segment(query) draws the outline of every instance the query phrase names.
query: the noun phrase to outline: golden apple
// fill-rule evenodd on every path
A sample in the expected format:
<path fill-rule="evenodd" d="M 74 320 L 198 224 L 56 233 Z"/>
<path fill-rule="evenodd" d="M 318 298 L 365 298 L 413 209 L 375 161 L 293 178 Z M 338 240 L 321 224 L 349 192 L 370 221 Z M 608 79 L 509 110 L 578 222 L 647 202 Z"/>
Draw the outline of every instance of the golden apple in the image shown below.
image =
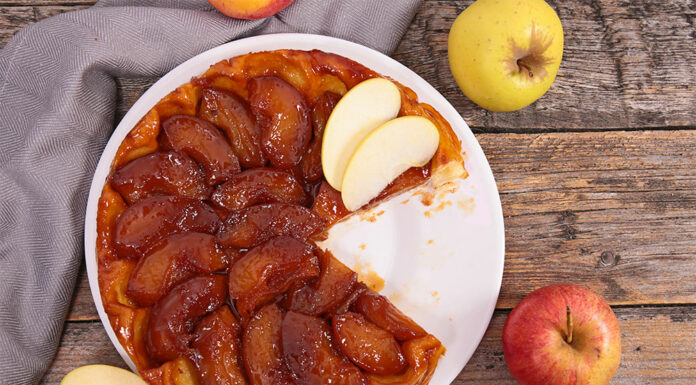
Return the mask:
<path fill-rule="evenodd" d="M 116 367 L 105 365 L 86 365 L 73 370 L 66 375 L 61 382 L 60 385 L 147 385 L 139 376 L 129 371 Z"/>
<path fill-rule="evenodd" d="M 448 46 L 449 63 L 453 75 L 464 94 L 477 104 L 491 111 L 511 111 L 525 107 L 539 98 L 549 89 L 555 78 L 561 62 L 563 49 L 563 30 L 560 19 L 554 10 L 544 0 L 478 0 L 462 12 L 455 21 L 449 33 Z"/>

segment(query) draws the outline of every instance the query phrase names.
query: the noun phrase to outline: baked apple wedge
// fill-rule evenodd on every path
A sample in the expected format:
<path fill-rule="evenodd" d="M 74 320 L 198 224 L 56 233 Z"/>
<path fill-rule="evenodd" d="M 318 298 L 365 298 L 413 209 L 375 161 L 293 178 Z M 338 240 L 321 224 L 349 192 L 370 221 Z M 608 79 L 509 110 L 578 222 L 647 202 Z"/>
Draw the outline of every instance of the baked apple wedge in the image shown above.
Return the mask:
<path fill-rule="evenodd" d="M 156 195 L 170 195 L 198 199 L 206 199 L 210 194 L 211 190 L 205 183 L 205 175 L 197 163 L 185 154 L 173 152 L 158 152 L 135 159 L 132 161 L 115 171 L 112 178 L 112 187 L 121 194 L 128 204 L 133 204 L 141 199 Z"/>
<path fill-rule="evenodd" d="M 273 203 L 254 206 L 232 212 L 225 221 L 222 227 L 217 234 L 218 242 L 226 246 L 245 249 L 255 246 L 276 236 L 288 236 L 301 240 L 305 240 L 322 229 L 324 222 L 310 210 L 302 206 L 280 203 Z"/>
<path fill-rule="evenodd" d="M 188 232 L 169 236 L 156 244 L 144 257 L 139 260 L 130 277 L 126 292 L 131 299 L 141 306 L 151 306 L 177 284 L 197 274 L 209 274 L 227 267 L 229 262 L 228 258 L 222 248 L 217 245 L 213 235 L 202 233 Z"/>
<path fill-rule="evenodd" d="M 153 306 L 149 319 L 147 333 L 147 349 L 150 355 L 155 361 L 162 362 L 173 360 L 182 355 L 191 356 L 190 344 L 193 339 L 193 323 L 201 317 L 213 311 L 223 304 L 226 298 L 227 290 L 227 277 L 223 275 L 204 275 L 192 278 L 177 286 Z"/>
<path fill-rule="evenodd" d="M 392 334 L 365 319 L 361 314 L 350 312 L 332 317 L 334 336 L 342 352 L 354 363 L 367 372 L 383 375 L 395 375 L 406 369 L 407 365 L 400 346 Z"/>
<path fill-rule="evenodd" d="M 289 310 L 282 321 L 282 345 L 286 363 L 293 373 L 298 385 L 323 385 L 327 384 L 346 385 L 368 385 L 367 380 L 358 368 L 342 355 L 333 342 L 330 327 L 324 319 L 311 316 Z"/>
<path fill-rule="evenodd" d="M 229 91 L 207 88 L 202 91 L 201 103 L 198 116 L 220 128 L 226 135 L 241 166 L 245 168 L 260 167 L 266 164 L 266 160 L 260 146 L 261 133 L 247 103 L 237 95 Z"/>
<path fill-rule="evenodd" d="M 335 309 L 340 306 L 351 293 L 357 282 L 357 274 L 351 270 L 335 258 L 330 252 L 318 250 L 316 252 L 319 256 L 319 260 L 321 268 L 321 274 L 314 282 L 288 293 L 284 303 L 287 309 L 310 315 L 318 316 Z"/>
<path fill-rule="evenodd" d="M 299 181 L 289 172 L 268 168 L 256 168 L 244 171 L 231 177 L 228 181 L 217 187 L 211 197 L 212 202 L 222 208 L 229 210 L 237 210 L 260 203 L 280 202 L 294 204 L 304 205 L 309 202 L 309 198 L 303 189 Z"/>
<path fill-rule="evenodd" d="M 261 129 L 261 143 L 264 153 L 274 167 L 285 169 L 290 168 L 298 164 L 308 148 L 312 133 L 310 117 L 310 109 L 302 94 L 294 87 L 281 78 L 272 76 L 265 76 L 252 79 L 248 82 L 249 98 L 252 111 Z"/>
<path fill-rule="evenodd" d="M 213 233 L 220 227 L 220 219 L 211 207 L 201 201 L 179 197 L 165 196 L 157 196 L 141 200 L 126 209 L 120 216 L 116 222 L 114 232 L 114 245 L 119 256 L 123 258 L 138 258 L 144 255 L 156 242 L 173 233 L 189 231 L 208 233 Z"/>
<path fill-rule="evenodd" d="M 163 140 L 167 146 L 177 151 L 186 153 L 199 163 L 205 171 L 207 184 L 211 186 L 218 184 L 228 179 L 233 175 L 241 171 L 239 161 L 221 132 L 212 124 L 196 117 L 184 115 L 175 115 L 164 121 L 162 125 L 165 134 Z"/>
<path fill-rule="evenodd" d="M 250 385 L 295 385 L 292 374 L 286 366 L 282 342 L 281 331 L 284 312 L 275 304 L 270 304 L 261 308 L 249 321 L 243 335 L 242 347 L 244 364 Z"/>
<path fill-rule="evenodd" d="M 197 326 L 193 335 L 192 346 L 196 353 L 195 360 L 201 379 L 201 385 L 246 385 L 247 383 L 240 355 L 241 351 L 241 326 L 227 305 L 222 305 L 220 308 L 206 316 Z"/>
<path fill-rule="evenodd" d="M 314 253 L 313 246 L 290 237 L 276 237 L 252 249 L 231 267 L 229 273 L 229 296 L 236 301 L 236 308 L 242 319 L 248 319 L 253 313 L 256 308 L 270 301 L 276 296 L 285 292 L 293 285 L 315 277 L 319 274 L 319 268 L 318 259 Z"/>

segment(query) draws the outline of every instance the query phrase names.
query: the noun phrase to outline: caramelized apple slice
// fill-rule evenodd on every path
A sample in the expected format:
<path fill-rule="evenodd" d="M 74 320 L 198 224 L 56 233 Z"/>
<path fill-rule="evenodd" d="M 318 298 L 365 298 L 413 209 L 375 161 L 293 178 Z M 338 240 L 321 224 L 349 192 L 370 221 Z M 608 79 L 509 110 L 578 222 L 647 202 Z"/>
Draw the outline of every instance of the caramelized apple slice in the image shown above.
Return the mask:
<path fill-rule="evenodd" d="M 228 264 L 228 259 L 224 251 L 216 244 L 214 235 L 191 232 L 171 235 L 159 242 L 149 251 L 147 255 L 139 260 L 129 279 L 126 294 L 140 306 L 151 306 L 164 295 L 174 286 L 198 273 L 208 274 L 226 268 Z"/>
<path fill-rule="evenodd" d="M 406 367 L 406 361 L 396 340 L 390 333 L 368 321 L 359 313 L 348 312 L 334 317 L 332 321 L 334 336 L 342 352 L 355 364 L 366 371 L 380 375 L 391 375 L 401 373 Z"/>
<path fill-rule="evenodd" d="M 245 168 L 260 167 L 266 163 L 260 144 L 261 133 L 247 104 L 244 100 L 231 92 L 209 88 L 203 90 L 200 108 L 199 116 L 220 128 L 228 138 L 241 166 Z"/>
<path fill-rule="evenodd" d="M 202 200 L 207 198 L 210 194 L 210 190 L 204 183 L 205 175 L 198 165 L 190 158 L 184 154 L 173 152 L 157 152 L 136 159 L 128 163 L 114 172 L 111 183 L 112 187 L 121 194 L 128 203 L 132 204 L 141 199 L 156 195 L 174 195 Z"/>
<path fill-rule="evenodd" d="M 372 374 L 368 374 L 371 385 L 423 385 L 428 384 L 437 366 L 438 359 L 444 354 L 445 349 L 437 338 L 431 335 L 412 339 L 404 342 L 401 348 L 408 364 L 407 370 L 400 374 L 383 376 Z"/>
<path fill-rule="evenodd" d="M 354 305 L 355 309 L 373 323 L 379 327 L 385 329 L 400 341 L 426 336 L 427 334 L 421 327 L 395 307 L 388 299 L 369 289 L 360 295 Z"/>
<path fill-rule="evenodd" d="M 341 97 L 333 92 L 325 92 L 317 101 L 312 111 L 313 137 L 306 152 L 301 161 L 301 166 L 303 174 L 305 180 L 312 181 L 319 179 L 323 176 L 321 160 L 321 148 L 324 129 L 331 113 Z"/>
<path fill-rule="evenodd" d="M 189 358 L 181 356 L 174 360 L 166 362 L 159 367 L 140 371 L 142 377 L 150 385 L 198 385 L 198 374 L 196 368 Z M 93 381 L 101 383 L 96 377 Z"/>
<path fill-rule="evenodd" d="M 301 93 L 286 81 L 274 76 L 252 78 L 248 83 L 249 97 L 251 109 L 261 129 L 261 143 L 263 151 L 274 167 L 286 169 L 297 165 L 307 150 L 312 135 L 309 108 Z"/>
<path fill-rule="evenodd" d="M 171 233 L 189 231 L 209 233 L 213 233 L 219 228 L 220 220 L 218 216 L 211 207 L 204 203 L 196 200 L 169 196 L 157 196 L 141 200 L 124 211 L 116 221 L 114 237 L 114 245 L 120 258 L 138 258 L 145 254 L 156 242 Z"/>
<path fill-rule="evenodd" d="M 148 324 L 147 337 L 147 349 L 150 355 L 155 361 L 162 362 L 172 360 L 181 355 L 190 354 L 189 344 L 193 338 L 191 334 L 196 318 L 204 315 L 215 310 L 225 301 L 227 292 L 227 277 L 223 275 L 206 275 L 192 278 L 175 287 L 152 308 Z"/>
<path fill-rule="evenodd" d="M 286 365 L 282 349 L 281 329 L 283 313 L 277 305 L 269 304 L 259 310 L 249 321 L 243 336 L 242 348 L 244 363 L 250 385 L 295 385 L 292 375 Z"/>
<path fill-rule="evenodd" d="M 206 184 L 215 185 L 228 179 L 233 175 L 241 171 L 238 159 L 227 141 L 221 132 L 209 122 L 192 116 L 182 115 L 174 115 L 162 123 L 168 145 L 175 150 L 184 152 L 193 158 L 204 168 L 206 175 Z"/>
<path fill-rule="evenodd" d="M 236 300 L 236 307 L 238 312 L 243 319 L 247 319 L 257 307 L 267 302 L 286 291 L 294 284 L 316 277 L 319 273 L 319 266 L 317 257 L 313 254 L 313 246 L 290 237 L 276 237 L 252 249 L 231 267 L 229 273 L 229 294 L 231 298 Z"/>
<path fill-rule="evenodd" d="M 331 187 L 329 183 L 325 181 L 322 181 L 317 195 L 316 195 L 312 209 L 312 212 L 316 214 L 324 220 L 329 226 L 351 213 L 350 212 L 343 203 L 340 192 Z"/>
<path fill-rule="evenodd" d="M 200 376 L 202 385 L 247 385 L 240 357 L 241 349 L 240 326 L 227 305 L 223 305 L 214 312 L 205 317 L 196 328 L 192 345 L 196 352 L 196 362 Z"/>
<path fill-rule="evenodd" d="M 357 274 L 348 268 L 327 251 L 316 250 L 316 252 L 319 256 L 321 269 L 321 273 L 319 277 L 315 282 L 288 293 L 285 302 L 287 309 L 304 313 L 305 314 L 318 316 L 338 307 L 351 293 L 357 281 Z"/>
<path fill-rule="evenodd" d="M 329 326 L 323 319 L 295 312 L 289 311 L 283 319 L 281 332 L 285 359 L 288 367 L 293 373 L 298 385 L 318 385 L 333 384 L 340 385 L 367 384 L 366 380 L 358 368 L 342 355 L 333 343 Z"/>
<path fill-rule="evenodd" d="M 279 203 L 273 203 L 254 206 L 232 212 L 226 220 L 217 235 L 217 239 L 222 245 L 240 248 L 250 248 L 276 236 L 289 236 L 303 241 L 323 228 L 323 221 L 309 210 L 302 206 Z"/>
<path fill-rule="evenodd" d="M 308 203 L 309 199 L 299 182 L 289 172 L 268 168 L 258 168 L 247 170 L 235 175 L 226 182 L 216 188 L 210 199 L 218 206 L 230 210 L 237 210 L 260 203 L 279 202 L 304 205 Z"/>

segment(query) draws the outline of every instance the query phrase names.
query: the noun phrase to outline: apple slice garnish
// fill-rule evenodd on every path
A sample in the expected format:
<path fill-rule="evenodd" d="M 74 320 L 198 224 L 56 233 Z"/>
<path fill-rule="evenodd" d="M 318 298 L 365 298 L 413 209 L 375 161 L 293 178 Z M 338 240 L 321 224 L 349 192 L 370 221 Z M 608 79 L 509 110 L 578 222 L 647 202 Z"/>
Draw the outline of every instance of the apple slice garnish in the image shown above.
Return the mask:
<path fill-rule="evenodd" d="M 355 211 L 377 196 L 392 181 L 409 168 L 423 166 L 434 156 L 439 144 L 439 133 L 435 125 L 426 118 L 418 116 L 406 116 L 391 120 L 383 124 L 366 137 L 357 147 L 347 166 L 342 184 L 342 199 L 347 209 Z"/>
<path fill-rule="evenodd" d="M 59 385 L 90 385 L 97 382 L 102 385 L 148 385 L 139 376 L 127 370 L 107 365 L 86 365 L 73 370 L 66 375 Z"/>
<path fill-rule="evenodd" d="M 337 190 L 341 192 L 345 171 L 352 156 L 360 144 L 371 132 L 384 123 L 396 117 L 401 105 L 401 93 L 395 84 L 385 78 L 374 78 L 362 82 L 355 86 L 341 98 L 332 112 L 327 122 L 323 136 L 321 156 L 324 175 L 329 184 Z"/>

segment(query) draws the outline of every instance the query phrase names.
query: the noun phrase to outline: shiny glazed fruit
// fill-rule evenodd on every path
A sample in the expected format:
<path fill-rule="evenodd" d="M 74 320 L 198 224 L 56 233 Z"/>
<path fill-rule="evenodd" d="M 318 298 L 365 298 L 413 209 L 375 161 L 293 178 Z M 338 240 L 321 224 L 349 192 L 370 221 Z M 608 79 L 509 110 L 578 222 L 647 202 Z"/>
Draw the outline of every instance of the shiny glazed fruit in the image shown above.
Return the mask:
<path fill-rule="evenodd" d="M 205 185 L 205 174 L 195 162 L 185 154 L 173 152 L 158 152 L 135 159 L 114 172 L 111 183 L 114 189 L 120 193 L 128 204 L 133 204 L 141 199 L 156 195 L 173 195 L 202 200 L 207 198 L 210 194 L 210 188 Z"/>
<path fill-rule="evenodd" d="M 283 311 L 275 304 L 269 304 L 259 310 L 249 321 L 243 336 L 243 342 L 242 346 L 244 363 L 250 384 L 255 385 L 294 385 L 295 383 L 290 372 L 285 363 L 282 349 L 281 328 L 283 317 Z"/>
<path fill-rule="evenodd" d="M 315 233 L 323 229 L 324 222 L 308 209 L 302 206 L 279 203 L 273 203 L 254 206 L 232 212 L 226 220 L 217 235 L 218 242 L 222 245 L 239 248 L 250 248 L 277 236 L 287 236 L 302 240 L 306 240 Z"/>
<path fill-rule="evenodd" d="M 250 250 L 229 269 L 229 297 L 235 300 L 238 312 L 243 319 L 248 319 L 256 308 L 271 300 L 276 296 L 288 290 L 293 284 L 305 281 L 318 275 L 319 271 L 318 258 L 314 255 L 312 246 L 293 238 L 285 237 L 276 237 Z"/>
<path fill-rule="evenodd" d="M 226 182 L 216 188 L 210 199 L 218 206 L 230 210 L 237 210 L 260 203 L 279 202 L 303 205 L 308 203 L 309 198 L 298 181 L 289 172 L 267 168 L 256 168 L 247 170 L 235 175 Z"/>
<path fill-rule="evenodd" d="M 182 282 L 196 274 L 208 274 L 226 268 L 228 264 L 228 259 L 224 252 L 216 243 L 213 235 L 201 233 L 189 232 L 172 235 L 162 240 L 152 247 L 148 254 L 139 260 L 129 279 L 126 294 L 140 306 L 151 306 L 168 292 L 175 285 Z"/>
<path fill-rule="evenodd" d="M 317 194 L 314 200 L 312 211 L 314 213 L 324 220 L 329 226 L 351 213 L 345 206 L 342 200 L 341 193 L 330 186 L 329 182 L 322 181 Z"/>
<path fill-rule="evenodd" d="M 215 310 L 225 302 L 227 291 L 227 277 L 223 275 L 207 275 L 193 278 L 175 287 L 151 309 L 146 338 L 147 342 L 147 349 L 150 355 L 155 361 L 162 362 L 173 360 L 179 356 L 190 354 L 189 344 L 192 339 L 193 323 L 197 318 Z"/>
<path fill-rule="evenodd" d="M 289 369 L 293 372 L 298 385 L 320 385 L 331 384 L 342 385 L 367 384 L 366 380 L 358 368 L 342 355 L 333 343 L 329 326 L 323 319 L 290 311 L 285 316 L 282 323 L 282 336 L 284 356 Z"/>
<path fill-rule="evenodd" d="M 309 108 L 301 93 L 291 85 L 278 77 L 268 76 L 251 79 L 248 84 L 249 98 L 252 112 L 261 129 L 261 144 L 265 155 L 274 167 L 286 169 L 297 165 L 307 150 L 312 134 Z"/>
<path fill-rule="evenodd" d="M 385 329 L 393 335 L 397 339 L 401 341 L 426 336 L 427 334 L 421 327 L 395 307 L 388 299 L 371 290 L 369 290 L 359 296 L 354 305 L 356 311 L 364 315 L 366 319 L 383 329 Z"/>
<path fill-rule="evenodd" d="M 240 359 L 241 345 L 240 326 L 227 305 L 223 305 L 214 312 L 206 316 L 198 325 L 193 335 L 192 347 L 196 352 L 196 363 L 201 379 L 201 385 L 247 385 L 242 364 Z"/>
<path fill-rule="evenodd" d="M 209 88 L 202 91 L 201 105 L 198 115 L 202 118 L 215 125 L 223 131 L 229 140 L 232 148 L 238 159 L 241 166 L 245 168 L 260 167 L 265 164 L 266 160 L 260 145 L 261 133 L 247 104 L 243 99 L 231 92 Z"/>
<path fill-rule="evenodd" d="M 138 258 L 145 254 L 157 241 L 172 233 L 189 231 L 209 233 L 213 233 L 220 227 L 220 219 L 210 206 L 200 201 L 185 198 L 168 196 L 156 196 L 139 201 L 125 210 L 116 221 L 114 235 L 114 242 L 118 255 L 122 258 Z"/>
<path fill-rule="evenodd" d="M 357 274 L 341 263 L 328 252 L 317 250 L 316 252 L 319 256 L 321 269 L 321 273 L 319 277 L 315 282 L 288 293 L 285 301 L 285 305 L 287 309 L 310 315 L 318 316 L 336 308 L 350 295 L 357 281 Z"/>
<path fill-rule="evenodd" d="M 354 363 L 366 371 L 380 375 L 391 375 L 400 373 L 408 366 L 397 342 L 392 334 L 368 321 L 361 314 L 350 312 L 333 317 L 332 323 L 335 340 L 343 353 Z"/>
<path fill-rule="evenodd" d="M 192 116 L 182 115 L 175 115 L 161 123 L 165 134 L 163 141 L 172 149 L 186 153 L 199 163 L 206 172 L 206 184 L 215 185 L 228 179 L 233 175 L 241 171 L 237 158 L 229 144 L 223 135 L 215 126 L 204 120 Z"/>
<path fill-rule="evenodd" d="M 313 129 L 313 137 L 306 152 L 301 161 L 301 166 L 304 179 L 311 181 L 319 180 L 323 175 L 321 160 L 321 148 L 323 137 L 324 129 L 331 113 L 341 97 L 341 96 L 332 92 L 325 92 L 318 100 L 313 108 L 311 116 Z"/>

